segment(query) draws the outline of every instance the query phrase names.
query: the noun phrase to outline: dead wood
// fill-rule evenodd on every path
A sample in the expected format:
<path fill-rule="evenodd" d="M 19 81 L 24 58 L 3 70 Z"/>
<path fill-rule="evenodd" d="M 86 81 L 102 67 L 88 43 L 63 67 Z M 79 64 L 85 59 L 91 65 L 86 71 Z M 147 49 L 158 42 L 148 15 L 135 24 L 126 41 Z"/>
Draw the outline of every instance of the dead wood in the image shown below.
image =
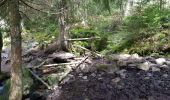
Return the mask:
<path fill-rule="evenodd" d="M 99 57 L 103 57 L 103 55 L 97 53 L 86 48 L 79 45 L 74 45 L 74 46 L 82 49 L 96 55 Z"/>
<path fill-rule="evenodd" d="M 89 40 L 100 39 L 99 37 L 91 37 L 89 38 L 82 38 L 70 39 L 65 40 L 67 41 L 84 41 Z"/>
<path fill-rule="evenodd" d="M 43 80 L 37 75 L 32 71 L 30 70 L 32 69 L 27 68 L 30 73 L 38 80 L 49 89 L 52 90 L 52 88 L 49 84 L 48 86 L 48 83 L 47 83 Z"/>

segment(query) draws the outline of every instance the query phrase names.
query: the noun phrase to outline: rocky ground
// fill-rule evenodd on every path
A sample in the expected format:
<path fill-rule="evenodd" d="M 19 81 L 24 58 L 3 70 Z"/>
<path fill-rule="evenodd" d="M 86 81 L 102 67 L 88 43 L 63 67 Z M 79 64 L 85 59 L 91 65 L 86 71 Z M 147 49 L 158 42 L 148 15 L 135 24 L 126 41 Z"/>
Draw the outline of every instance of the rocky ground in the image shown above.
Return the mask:
<path fill-rule="evenodd" d="M 67 75 L 58 85 L 56 85 L 54 90 L 50 91 L 43 92 L 41 91 L 37 91 L 30 95 L 29 99 L 34 100 L 90 100 L 170 100 L 170 59 L 166 58 L 151 57 L 151 56 L 144 57 L 140 57 L 136 54 L 130 55 L 126 54 L 120 55 L 114 55 L 116 54 L 108 56 L 110 57 L 106 59 L 97 58 L 89 59 L 80 66 Z"/>
<path fill-rule="evenodd" d="M 71 68 L 65 75 L 59 73 L 64 73 L 64 70 L 62 70 L 51 67 L 47 70 L 43 67 L 44 65 L 53 64 L 60 62 L 59 64 L 63 63 L 74 62 L 82 61 L 85 57 L 77 58 L 73 55 L 69 53 L 55 53 L 48 55 L 41 55 L 40 53 L 32 52 L 31 54 L 23 55 L 24 65 L 27 65 L 27 67 L 38 66 L 44 61 L 46 61 L 43 66 L 39 66 L 40 68 L 33 71 L 42 78 L 46 82 L 51 85 L 53 89 L 51 90 L 46 89 L 43 84 L 39 83 L 38 84 L 34 83 L 34 90 L 28 95 L 23 98 L 26 100 L 161 100 L 170 100 L 170 59 L 168 58 L 153 57 L 151 56 L 141 57 L 136 54 L 128 55 L 130 54 L 114 54 L 107 57 L 102 58 L 98 57 L 89 57 L 82 63 L 78 67 L 74 64 L 67 68 Z M 9 71 L 9 63 L 10 61 L 7 55 L 3 54 L 3 63 L 5 67 L 4 71 Z M 51 84 L 49 83 L 48 78 L 44 79 L 44 77 L 50 77 L 48 75 L 54 76 L 56 82 L 54 82 Z M 67 57 L 62 55 L 67 54 Z"/>

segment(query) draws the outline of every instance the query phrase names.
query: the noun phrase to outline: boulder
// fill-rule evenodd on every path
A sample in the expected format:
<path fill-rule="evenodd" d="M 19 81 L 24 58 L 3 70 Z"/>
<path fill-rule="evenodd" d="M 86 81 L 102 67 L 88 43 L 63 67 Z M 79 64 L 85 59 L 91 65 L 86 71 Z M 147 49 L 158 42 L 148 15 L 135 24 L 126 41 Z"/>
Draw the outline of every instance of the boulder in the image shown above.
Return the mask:
<path fill-rule="evenodd" d="M 145 62 L 141 64 L 139 64 L 138 68 L 142 70 L 147 71 L 150 69 L 150 62 Z"/>
<path fill-rule="evenodd" d="M 65 52 L 60 52 L 58 53 L 52 53 L 54 54 L 47 56 L 50 58 L 52 58 L 55 63 L 64 63 L 68 62 L 69 59 L 74 59 L 75 57 L 75 55 L 71 53 Z"/>
<path fill-rule="evenodd" d="M 152 67 L 152 71 L 155 72 L 160 71 L 160 68 L 154 67 Z"/>
<path fill-rule="evenodd" d="M 166 59 L 164 58 L 159 58 L 155 60 L 158 65 L 164 65 L 162 64 L 166 63 Z"/>

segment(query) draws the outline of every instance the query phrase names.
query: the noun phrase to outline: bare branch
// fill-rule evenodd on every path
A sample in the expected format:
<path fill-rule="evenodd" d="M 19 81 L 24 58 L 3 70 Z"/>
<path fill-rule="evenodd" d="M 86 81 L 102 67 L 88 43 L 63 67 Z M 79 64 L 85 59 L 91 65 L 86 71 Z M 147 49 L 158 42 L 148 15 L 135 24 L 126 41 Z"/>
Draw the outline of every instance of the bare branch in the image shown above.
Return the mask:
<path fill-rule="evenodd" d="M 62 9 L 66 9 L 65 8 L 59 9 L 59 12 L 53 13 L 52 13 L 48 11 L 44 11 L 31 6 L 32 5 L 30 5 L 22 0 L 20 0 L 22 3 L 28 7 L 32 8 L 34 10 L 44 13 L 48 14 L 55 15 L 62 13 Z"/>
<path fill-rule="evenodd" d="M 4 5 L 5 4 L 7 0 L 4 0 L 0 2 L 0 7 Z"/>
<path fill-rule="evenodd" d="M 68 39 L 65 41 L 83 41 L 96 39 L 101 39 L 98 37 L 92 37 L 90 38 L 82 38 L 72 39 Z"/>
<path fill-rule="evenodd" d="M 52 90 L 52 87 L 49 85 L 37 75 L 32 71 L 29 69 L 27 70 L 38 80 L 43 84 L 50 90 Z"/>

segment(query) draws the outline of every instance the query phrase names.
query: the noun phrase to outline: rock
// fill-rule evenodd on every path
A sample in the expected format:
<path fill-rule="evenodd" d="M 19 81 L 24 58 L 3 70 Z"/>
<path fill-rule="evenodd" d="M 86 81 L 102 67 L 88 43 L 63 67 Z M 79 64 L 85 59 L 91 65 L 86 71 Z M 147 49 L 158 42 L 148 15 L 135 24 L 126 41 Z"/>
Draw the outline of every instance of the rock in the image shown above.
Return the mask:
<path fill-rule="evenodd" d="M 131 59 L 142 59 L 142 57 L 138 57 L 140 56 L 136 53 L 134 54 L 132 54 Z"/>
<path fill-rule="evenodd" d="M 146 63 L 139 64 L 138 68 L 142 70 L 147 71 L 150 69 L 150 63 L 148 62 L 144 62 Z"/>
<path fill-rule="evenodd" d="M 126 60 L 130 57 L 132 56 L 128 54 L 121 54 L 117 57 L 119 57 L 119 60 Z"/>
<path fill-rule="evenodd" d="M 166 59 L 164 58 L 159 58 L 155 60 L 158 65 L 164 65 L 162 64 L 166 63 Z"/>
<path fill-rule="evenodd" d="M 97 75 L 94 73 L 92 73 L 91 76 L 94 77 Z"/>
<path fill-rule="evenodd" d="M 112 64 L 108 65 L 107 69 L 107 73 L 108 73 L 112 74 L 118 70 L 118 66 L 117 68 L 116 64 Z"/>
<path fill-rule="evenodd" d="M 128 67 L 132 68 L 136 68 L 137 66 L 137 64 L 129 64 Z"/>
<path fill-rule="evenodd" d="M 121 67 L 126 67 L 128 65 L 126 61 L 123 60 L 119 60 L 117 63 L 118 66 Z"/>
<path fill-rule="evenodd" d="M 86 73 L 95 71 L 97 68 L 86 63 L 84 63 L 80 65 L 79 68 L 80 72 Z"/>
<path fill-rule="evenodd" d="M 161 68 L 165 68 L 166 69 L 170 67 L 166 65 L 162 65 L 162 66 L 159 67 Z"/>
<path fill-rule="evenodd" d="M 108 64 L 96 64 L 96 67 L 98 70 L 107 71 L 109 65 L 110 66 L 112 65 Z"/>
<path fill-rule="evenodd" d="M 168 74 L 163 74 L 164 79 L 165 78 L 168 78 Z"/>
<path fill-rule="evenodd" d="M 57 53 L 53 53 L 53 54 L 48 56 L 49 58 L 53 58 L 53 61 L 57 63 L 64 63 L 68 62 L 68 59 L 72 59 L 75 58 L 75 55 L 71 53 L 64 52 L 61 52 Z"/>
<path fill-rule="evenodd" d="M 110 81 L 114 84 L 114 83 L 118 83 L 121 79 L 118 77 L 115 78 Z"/>
<path fill-rule="evenodd" d="M 48 57 L 54 58 L 58 57 L 56 58 L 67 59 L 71 59 L 75 58 L 75 55 L 71 53 L 65 52 L 61 52 L 57 53 L 54 53 Z"/>
<path fill-rule="evenodd" d="M 85 76 L 81 77 L 85 80 L 87 80 L 87 76 Z"/>
<path fill-rule="evenodd" d="M 152 70 L 153 72 L 160 71 L 160 69 L 156 67 L 152 67 Z"/>
<path fill-rule="evenodd" d="M 152 63 L 150 63 L 150 67 L 159 67 L 159 65 Z"/>
<path fill-rule="evenodd" d="M 113 54 L 109 56 L 109 59 L 115 61 L 121 60 L 125 60 L 130 59 L 128 58 L 132 55 L 126 54 Z"/>
<path fill-rule="evenodd" d="M 147 76 L 150 77 L 153 75 L 151 73 L 147 73 Z"/>
<path fill-rule="evenodd" d="M 79 77 L 82 77 L 84 75 L 81 73 L 80 72 Z"/>
<path fill-rule="evenodd" d="M 166 61 L 166 65 L 169 66 L 170 66 L 170 61 Z"/>
<path fill-rule="evenodd" d="M 127 71 L 124 69 L 118 71 L 115 73 L 121 76 L 121 78 L 125 78 L 126 76 L 125 72 Z"/>
<path fill-rule="evenodd" d="M 145 60 L 155 64 L 156 63 L 155 58 L 151 57 L 152 56 L 148 56 L 144 58 Z"/>

